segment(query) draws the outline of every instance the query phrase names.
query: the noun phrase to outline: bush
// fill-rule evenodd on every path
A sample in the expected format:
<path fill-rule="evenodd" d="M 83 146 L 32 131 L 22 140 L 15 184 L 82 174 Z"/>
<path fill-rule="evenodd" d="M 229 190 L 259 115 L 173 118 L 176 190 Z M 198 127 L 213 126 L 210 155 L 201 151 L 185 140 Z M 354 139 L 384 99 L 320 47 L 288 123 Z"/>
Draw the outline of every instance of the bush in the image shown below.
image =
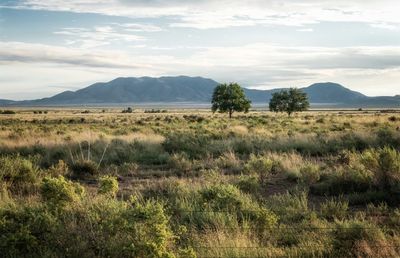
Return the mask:
<path fill-rule="evenodd" d="M 385 236 L 378 226 L 365 221 L 349 220 L 351 221 L 338 222 L 333 233 L 334 240 L 333 245 L 333 257 L 395 257 L 395 247 L 390 245 L 387 241 Z"/>
<path fill-rule="evenodd" d="M 255 174 L 259 176 L 260 184 L 264 184 L 268 181 L 267 180 L 272 172 L 274 167 L 274 163 L 275 162 L 270 159 L 261 156 L 257 156 L 253 154 L 251 154 L 249 159 L 245 165 L 244 167 L 244 171 L 249 174 Z"/>
<path fill-rule="evenodd" d="M 368 171 L 373 174 L 373 179 L 376 186 L 382 191 L 387 191 L 391 192 L 400 193 L 400 153 L 394 149 L 389 147 L 385 147 L 381 149 L 373 149 L 365 151 L 361 156 L 361 162 Z"/>
<path fill-rule="evenodd" d="M 182 174 L 186 174 L 188 172 L 192 169 L 192 162 L 190 161 L 185 153 L 176 153 L 172 155 L 169 160 L 169 166 L 177 171 Z"/>
<path fill-rule="evenodd" d="M 211 186 L 207 186 L 199 191 L 199 208 L 203 212 L 192 214 L 197 221 L 196 224 L 200 227 L 206 227 L 212 225 L 217 227 L 221 226 L 223 227 L 235 225 L 237 227 L 239 223 L 253 222 L 254 228 L 260 235 L 269 230 L 276 225 L 278 218 L 275 214 L 268 209 L 261 206 L 247 195 L 243 193 L 236 187 L 232 185 L 215 185 Z"/>
<path fill-rule="evenodd" d="M 7 206 L 2 205 L 0 208 L 0 251 L 1 257 L 51 257 L 51 250 L 56 251 L 57 247 L 56 239 L 60 237 L 60 234 L 58 234 L 57 229 L 61 228 L 54 215 L 48 212 L 45 207 L 36 205 L 18 206 L 13 205 Z M 58 250 L 59 254 L 63 254 L 61 250 Z"/>
<path fill-rule="evenodd" d="M 84 179 L 91 178 L 98 175 L 99 174 L 98 165 L 93 162 L 94 161 L 86 160 L 81 160 L 76 162 L 71 166 L 72 174 L 72 178 L 77 179 Z"/>
<path fill-rule="evenodd" d="M 320 208 L 320 212 L 321 216 L 330 220 L 337 219 L 342 220 L 340 219 L 344 219 L 346 215 L 348 210 L 349 204 L 347 201 L 340 199 L 335 199 L 333 198 L 321 204 Z"/>
<path fill-rule="evenodd" d="M 77 183 L 74 183 L 70 181 L 64 180 L 66 179 L 61 176 L 57 178 L 52 178 L 48 177 L 44 178 L 40 188 L 41 195 L 44 200 L 49 204 L 56 207 L 62 207 L 70 203 L 76 202 L 80 200 L 84 194 L 84 188 Z"/>
<path fill-rule="evenodd" d="M 285 194 L 280 194 L 274 195 L 270 197 L 266 200 L 267 207 L 268 207 L 275 213 L 279 216 L 281 223 L 291 223 L 301 221 L 309 215 L 308 202 L 308 193 L 305 191 L 297 191 L 293 193 L 286 192 Z"/>
<path fill-rule="evenodd" d="M 9 156 L 7 157 L 0 157 L 0 182 L 3 181 L 10 185 L 11 190 L 26 190 L 34 185 L 38 182 L 39 176 L 39 169 L 33 164 L 31 160 L 23 158 L 19 156 Z"/>
<path fill-rule="evenodd" d="M 320 167 L 317 165 L 309 163 L 309 164 L 306 165 L 300 168 L 301 181 L 306 184 L 309 185 L 317 183 L 320 179 Z"/>
<path fill-rule="evenodd" d="M 0 114 L 9 115 L 17 114 L 16 113 L 16 112 L 12 110 L 3 110 L 5 111 L 0 111 Z"/>
<path fill-rule="evenodd" d="M 61 176 L 67 176 L 67 175 L 69 172 L 69 168 L 67 164 L 63 160 L 59 160 L 57 164 L 51 166 L 50 169 L 48 169 L 47 173 L 54 177 Z"/>
<path fill-rule="evenodd" d="M 168 225 L 168 220 L 161 205 L 156 202 L 139 202 L 133 199 L 127 202 L 106 198 L 93 198 L 76 206 L 72 206 L 68 209 L 58 210 L 48 210 L 49 206 L 38 204 L 19 204 L 4 206 L 0 206 L 0 257 L 123 257 L 142 258 L 149 257 L 160 258 L 175 257 L 170 250 L 174 250 L 173 243 L 174 236 Z"/>
<path fill-rule="evenodd" d="M 229 170 L 230 172 L 235 174 L 240 172 L 242 169 L 241 161 L 240 160 L 235 154 L 236 153 L 229 151 L 231 152 L 226 152 L 216 160 L 216 162 L 219 168 L 221 168 Z"/>
<path fill-rule="evenodd" d="M 241 176 L 236 184 L 236 185 L 240 190 L 246 193 L 250 193 L 254 194 L 258 192 L 260 189 L 260 187 L 259 178 L 254 176 Z"/>
<path fill-rule="evenodd" d="M 117 177 L 106 176 L 104 176 L 100 178 L 99 183 L 99 191 L 98 189 L 99 194 L 101 194 L 112 197 L 116 197 L 116 195 L 119 189 L 118 182 L 116 178 Z"/>

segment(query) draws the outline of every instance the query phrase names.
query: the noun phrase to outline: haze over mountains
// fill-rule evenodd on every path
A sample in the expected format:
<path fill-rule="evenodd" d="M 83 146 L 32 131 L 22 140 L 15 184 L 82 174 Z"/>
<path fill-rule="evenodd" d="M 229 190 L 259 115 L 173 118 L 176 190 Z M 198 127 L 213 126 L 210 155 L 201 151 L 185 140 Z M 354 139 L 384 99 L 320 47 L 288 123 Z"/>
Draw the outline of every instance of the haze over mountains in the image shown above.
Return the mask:
<path fill-rule="evenodd" d="M 214 89 L 218 82 L 208 78 L 196 77 L 178 76 L 176 77 L 162 77 L 158 78 L 148 77 L 144 77 L 136 78 L 132 77 L 124 78 L 118 78 L 106 83 L 96 83 L 90 86 L 74 92 L 68 91 L 61 93 L 49 98 L 27 101 L 20 101 L 0 100 L 0 105 L 7 106 L 9 105 L 34 106 L 90 105 L 136 103 L 180 103 L 184 102 L 197 103 L 209 103 Z M 381 107 L 393 107 L 400 106 L 400 96 L 388 97 L 369 97 L 357 92 L 348 89 L 339 84 L 327 82 L 329 83 L 317 83 L 301 89 L 307 93 L 312 104 L 317 105 L 327 104 L 337 106 L 343 106 L 366 107 L 370 106 Z M 244 90 L 248 98 L 254 103 L 267 103 L 271 97 L 272 93 L 282 89 L 265 90 L 245 89 Z"/>

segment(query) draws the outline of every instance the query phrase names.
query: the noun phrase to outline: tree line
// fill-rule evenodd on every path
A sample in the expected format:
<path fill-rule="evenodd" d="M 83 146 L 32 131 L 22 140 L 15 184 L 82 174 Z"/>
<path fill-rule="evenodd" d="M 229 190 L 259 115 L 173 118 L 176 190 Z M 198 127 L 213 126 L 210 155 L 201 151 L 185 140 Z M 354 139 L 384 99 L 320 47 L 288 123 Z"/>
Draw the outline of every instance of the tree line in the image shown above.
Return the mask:
<path fill-rule="evenodd" d="M 228 113 L 231 119 L 233 112 L 248 112 L 251 106 L 251 101 L 246 96 L 240 85 L 236 83 L 231 83 L 219 84 L 214 90 L 212 98 L 212 112 Z M 307 94 L 296 88 L 291 88 L 289 89 L 284 89 L 278 92 L 273 93 L 269 103 L 269 110 L 275 112 L 286 112 L 290 117 L 293 112 L 299 112 L 308 110 L 310 105 Z"/>

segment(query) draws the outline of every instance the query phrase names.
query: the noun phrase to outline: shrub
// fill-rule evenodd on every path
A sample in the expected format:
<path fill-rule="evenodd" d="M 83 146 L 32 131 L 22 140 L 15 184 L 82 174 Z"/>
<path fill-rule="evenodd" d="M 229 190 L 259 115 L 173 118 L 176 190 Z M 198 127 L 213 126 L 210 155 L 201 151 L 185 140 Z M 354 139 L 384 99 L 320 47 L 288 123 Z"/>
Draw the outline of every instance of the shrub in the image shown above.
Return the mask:
<path fill-rule="evenodd" d="M 385 148 L 375 150 L 373 149 L 365 151 L 361 156 L 361 162 L 368 171 L 373 174 L 374 183 L 379 189 L 383 191 L 396 192 L 400 192 L 400 156 L 399 152 L 394 149 L 387 147 L 383 147 Z"/>
<path fill-rule="evenodd" d="M 379 159 L 378 163 L 379 167 L 375 174 L 376 181 L 382 190 L 388 189 L 393 192 L 400 193 L 400 156 L 399 152 L 393 149 L 386 147 L 379 151 Z"/>
<path fill-rule="evenodd" d="M 133 113 L 133 109 L 131 107 L 127 107 L 129 108 L 123 110 L 122 113 Z"/>
<path fill-rule="evenodd" d="M 72 178 L 81 179 L 90 178 L 95 176 L 99 174 L 98 165 L 93 162 L 94 161 L 86 160 L 80 160 L 76 162 L 71 166 L 72 174 Z"/>
<path fill-rule="evenodd" d="M 192 169 L 192 162 L 190 161 L 185 153 L 176 153 L 171 156 L 170 157 L 169 162 L 169 166 L 174 169 L 176 169 L 179 173 L 183 173 L 184 174 L 188 172 Z"/>
<path fill-rule="evenodd" d="M 69 172 L 69 168 L 67 164 L 63 160 L 59 160 L 57 164 L 51 166 L 49 170 L 47 171 L 50 175 L 54 177 L 61 176 L 66 176 Z"/>
<path fill-rule="evenodd" d="M 0 157 L 0 181 L 5 181 L 10 185 L 12 190 L 25 190 L 31 186 L 32 186 L 38 182 L 39 173 L 39 169 L 33 164 L 31 160 L 23 158 L 19 156 L 10 156 L 6 157 Z"/>
<path fill-rule="evenodd" d="M 306 165 L 300 168 L 301 181 L 306 184 L 309 185 L 316 183 L 320 180 L 320 167 L 317 165 L 309 163 L 309 164 Z"/>
<path fill-rule="evenodd" d="M 232 219 L 237 222 L 251 221 L 255 224 L 255 228 L 260 234 L 265 231 L 267 231 L 277 224 L 278 218 L 273 212 L 266 208 L 262 207 L 247 195 L 242 193 L 238 188 L 232 185 L 214 185 L 203 188 L 199 191 L 200 197 L 199 203 L 202 205 L 201 209 L 205 211 L 205 213 L 197 214 L 202 216 L 197 218 L 201 221 L 197 222 L 201 225 L 212 223 L 216 223 L 218 221 L 231 221 L 233 224 Z"/>
<path fill-rule="evenodd" d="M 68 209 L 60 210 L 49 210 L 47 205 L 31 204 L 0 205 L 0 257 L 133 257 L 143 258 L 147 257 L 162 258 L 175 257 L 170 250 L 174 250 L 173 243 L 174 236 L 168 225 L 168 220 L 161 205 L 155 201 L 139 202 L 133 199 L 127 202 L 106 198 L 94 198 Z"/>
<path fill-rule="evenodd" d="M 260 190 L 260 186 L 259 179 L 258 177 L 253 176 L 249 175 L 251 176 L 241 176 L 236 184 L 237 187 L 242 191 L 246 193 L 250 193 L 254 194 L 258 192 Z"/>
<path fill-rule="evenodd" d="M 13 205 L 7 206 L 2 205 L 0 208 L 0 251 L 1 257 L 36 257 L 51 256 L 49 251 L 57 249 L 57 244 L 55 240 L 60 237 L 57 230 L 61 226 L 57 223 L 57 219 L 42 206 L 35 205 L 25 206 L 17 206 Z"/>
<path fill-rule="evenodd" d="M 254 174 L 258 175 L 260 180 L 261 184 L 265 184 L 266 183 L 268 178 L 272 172 L 273 171 L 274 163 L 271 159 L 265 158 L 267 157 L 258 156 L 251 154 L 249 159 L 245 165 L 243 170 L 249 174 Z"/>
<path fill-rule="evenodd" d="M 106 176 L 104 176 L 100 178 L 99 183 L 99 188 L 98 192 L 101 194 L 108 196 L 115 197 L 117 193 L 119 188 L 117 179 L 115 178 L 117 177 Z"/>
<path fill-rule="evenodd" d="M 321 216 L 330 220 L 337 219 L 342 220 L 340 219 L 344 219 L 347 213 L 349 204 L 348 202 L 339 198 L 337 199 L 333 198 L 329 200 L 328 200 L 321 204 L 320 208 L 320 212 Z"/>
<path fill-rule="evenodd" d="M 280 222 L 285 223 L 289 223 L 301 221 L 309 215 L 308 202 L 308 192 L 304 191 L 298 191 L 293 193 L 286 192 L 285 194 L 277 194 L 270 197 L 266 200 L 266 205 L 275 213 L 279 216 Z"/>
<path fill-rule="evenodd" d="M 12 110 L 3 110 L 5 111 L 0 111 L 0 114 L 9 115 L 17 114 L 16 113 L 16 112 Z"/>
<path fill-rule="evenodd" d="M 393 257 L 394 253 L 391 251 L 394 249 L 387 241 L 385 236 L 381 230 L 375 225 L 366 221 L 350 220 L 351 221 L 338 222 L 333 233 L 334 240 L 333 245 L 333 256 L 336 257 Z"/>
<path fill-rule="evenodd" d="M 230 152 L 232 151 L 223 153 L 223 155 L 216 160 L 217 165 L 221 168 L 226 169 L 233 173 L 239 173 L 242 169 L 242 167 L 240 159 L 238 159 L 234 152 Z"/>
<path fill-rule="evenodd" d="M 77 183 L 74 183 L 65 179 L 65 178 L 61 176 L 57 178 L 52 178 L 48 177 L 44 178 L 40 188 L 41 195 L 44 200 L 51 205 L 57 207 L 62 207 L 69 203 L 72 203 L 80 200 L 84 194 L 84 188 Z"/>

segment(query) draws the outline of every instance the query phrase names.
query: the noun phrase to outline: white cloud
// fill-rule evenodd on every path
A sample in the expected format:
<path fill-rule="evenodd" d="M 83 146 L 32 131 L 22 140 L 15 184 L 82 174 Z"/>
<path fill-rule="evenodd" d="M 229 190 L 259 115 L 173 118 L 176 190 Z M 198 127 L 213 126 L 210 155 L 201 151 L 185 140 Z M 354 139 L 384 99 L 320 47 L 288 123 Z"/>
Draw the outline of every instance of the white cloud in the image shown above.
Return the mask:
<path fill-rule="evenodd" d="M 132 23 L 115 23 L 113 24 L 119 26 L 122 28 L 127 32 L 158 32 L 163 30 L 161 27 L 150 24 Z"/>
<path fill-rule="evenodd" d="M 127 57 L 124 53 L 113 51 L 98 51 L 94 52 L 89 50 L 46 45 L 42 44 L 34 44 L 18 42 L 0 42 L 0 63 L 6 64 L 15 63 L 44 63 L 70 65 L 80 67 L 89 67 L 112 68 L 118 69 L 121 68 L 141 68 L 149 65 L 145 65 L 135 62 Z"/>
<path fill-rule="evenodd" d="M 88 49 L 69 48 L 38 44 L 32 44 L 17 42 L 0 42 L 0 68 L 7 78 L 0 74 L 1 85 L 9 85 L 10 89 L 22 87 L 24 84 L 41 88 L 49 87 L 54 91 L 53 85 L 79 85 L 86 86 L 88 81 L 110 80 L 118 76 L 139 76 L 186 75 L 210 77 L 219 81 L 238 81 L 245 86 L 269 88 L 293 86 L 306 86 L 314 82 L 325 81 L 345 82 L 344 85 L 371 95 L 392 95 L 400 93 L 397 82 L 400 81 L 400 47 L 393 46 L 381 47 L 287 47 L 258 43 L 232 47 L 222 47 L 194 48 L 192 53 L 186 56 L 182 56 L 173 49 L 166 49 L 164 55 L 149 52 L 143 52 L 139 49 L 129 52 L 105 50 L 92 51 Z M 21 76 L 18 80 L 6 79 L 12 75 L 16 75 L 23 70 L 25 78 Z M 100 31 L 108 31 L 106 27 Z"/>
<path fill-rule="evenodd" d="M 16 8 L 24 8 L 54 10 L 77 12 L 83 12 L 132 17 L 175 17 L 176 21 L 170 24 L 175 27 L 189 27 L 202 29 L 213 28 L 220 28 L 234 26 L 273 25 L 302 26 L 323 21 L 358 22 L 379 25 L 399 26 L 400 22 L 400 17 L 398 13 L 400 9 L 400 1 L 396 0 L 280 0 L 203 0 L 196 1 L 164 0 L 137 1 L 130 0 L 23 0 Z"/>
<path fill-rule="evenodd" d="M 125 31 L 119 32 L 114 27 L 108 26 L 97 26 L 92 29 L 82 28 L 65 28 L 59 31 L 53 32 L 59 35 L 63 35 L 67 37 L 66 42 L 69 45 L 76 45 L 83 48 L 92 48 L 111 44 L 111 43 L 120 41 L 125 42 L 132 42 L 143 41 L 146 39 L 142 36 L 135 35 Z"/>

